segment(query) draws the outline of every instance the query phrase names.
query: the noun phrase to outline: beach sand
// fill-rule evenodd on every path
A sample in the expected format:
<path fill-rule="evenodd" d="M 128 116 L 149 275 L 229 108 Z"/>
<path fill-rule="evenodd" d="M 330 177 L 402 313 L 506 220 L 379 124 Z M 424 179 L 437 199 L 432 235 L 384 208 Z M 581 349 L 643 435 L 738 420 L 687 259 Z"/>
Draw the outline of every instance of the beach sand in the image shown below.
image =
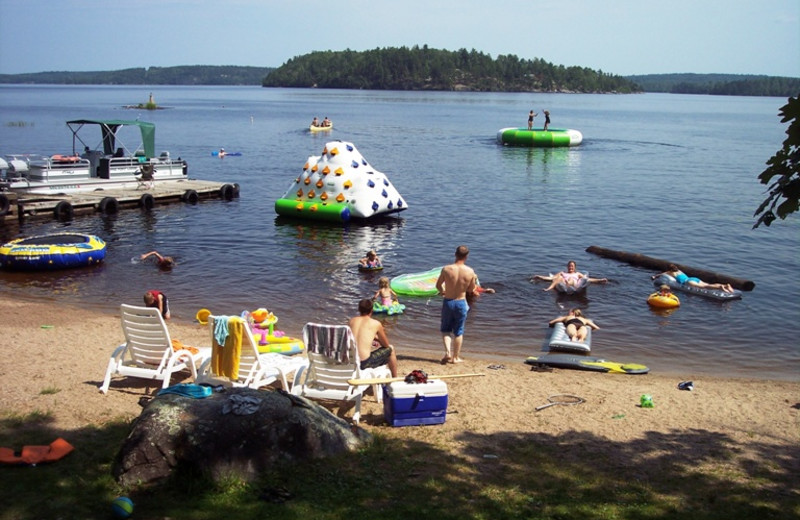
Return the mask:
<path fill-rule="evenodd" d="M 702 439 L 722 438 L 740 454 L 764 452 L 764 446 L 779 452 L 798 453 L 800 426 L 800 382 L 718 378 L 688 373 L 677 377 L 668 374 L 622 375 L 560 369 L 544 372 L 534 371 L 519 358 L 480 359 L 470 358 L 468 333 L 464 342 L 464 364 L 441 366 L 439 350 L 412 352 L 397 344 L 401 375 L 420 368 L 430 375 L 480 373 L 484 376 L 448 379 L 449 406 L 445 424 L 435 426 L 392 428 L 383 421 L 383 410 L 372 395 L 364 396 L 361 427 L 389 438 L 413 439 L 464 454 L 464 439 L 470 438 L 469 451 L 477 458 L 492 453 L 499 438 L 528 434 L 553 439 L 577 436 L 604 440 L 611 444 L 645 441 L 661 434 L 672 436 L 703 432 Z M 54 420 L 51 426 L 69 440 L 71 431 L 117 419 L 132 419 L 141 412 L 140 398 L 153 395 L 161 386 L 154 382 L 116 376 L 107 395 L 98 392 L 112 350 L 124 340 L 117 313 L 104 314 L 48 303 L 14 300 L 0 297 L 2 362 L 0 372 L 3 382 L 0 404 L 2 416 L 19 415 L 34 411 L 51 413 Z M 172 336 L 189 345 L 205 346 L 209 344 L 207 328 L 197 324 L 168 322 Z M 576 406 L 555 406 L 535 412 L 552 394 L 574 394 L 586 400 Z M 707 453 L 708 447 L 687 442 L 685 455 L 690 458 L 693 450 Z M 654 408 L 640 408 L 640 395 L 652 395 Z M 695 391 L 682 391 L 676 387 L 681 380 L 693 380 Z M 800 457 L 794 456 L 794 474 L 800 473 Z M 430 348 L 438 348 L 441 338 L 431 338 Z M 286 331 L 291 335 L 299 335 L 299 329 Z"/>

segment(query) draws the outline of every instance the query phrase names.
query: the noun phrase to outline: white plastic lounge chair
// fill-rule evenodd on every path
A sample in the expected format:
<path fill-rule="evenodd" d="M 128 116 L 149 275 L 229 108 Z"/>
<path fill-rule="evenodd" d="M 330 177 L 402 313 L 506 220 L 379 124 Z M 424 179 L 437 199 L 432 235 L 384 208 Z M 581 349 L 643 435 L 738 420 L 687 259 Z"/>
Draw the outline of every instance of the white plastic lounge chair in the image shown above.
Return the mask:
<path fill-rule="evenodd" d="M 288 356 L 276 353 L 259 353 L 255 341 L 242 317 L 215 316 L 211 315 L 208 319 L 212 345 L 211 357 L 202 364 L 196 382 L 224 386 L 258 388 L 266 386 L 280 378 L 283 390 L 290 391 L 286 377 L 309 365 L 307 358 L 302 355 Z M 227 320 L 228 337 L 220 344 L 215 334 L 219 320 Z M 228 352 L 224 349 L 236 348 L 237 338 L 241 338 L 238 361 L 234 368 L 234 358 L 227 358 L 228 354 L 235 355 L 235 351 Z"/>
<path fill-rule="evenodd" d="M 388 366 L 362 370 L 354 335 L 348 325 L 326 325 L 308 322 L 303 329 L 303 337 L 310 363 L 307 369 L 298 371 L 292 390 L 293 394 L 309 398 L 348 401 L 355 401 L 353 420 L 355 424 L 359 424 L 362 394 L 370 385 L 354 386 L 349 384 L 348 379 L 387 377 L 392 377 Z M 377 401 L 382 403 L 382 393 L 379 385 L 373 385 L 374 391 Z"/>
<path fill-rule="evenodd" d="M 162 388 L 170 387 L 170 379 L 173 373 L 189 370 L 195 379 L 197 375 L 197 368 L 210 354 L 210 348 L 199 348 L 196 354 L 187 349 L 174 350 L 168 329 L 158 309 L 149 307 L 140 307 L 123 304 L 120 306 L 121 322 L 126 341 L 115 349 L 110 358 L 104 380 L 99 388 L 105 395 L 109 388 L 111 377 L 116 374 L 127 376 L 163 381 Z"/>

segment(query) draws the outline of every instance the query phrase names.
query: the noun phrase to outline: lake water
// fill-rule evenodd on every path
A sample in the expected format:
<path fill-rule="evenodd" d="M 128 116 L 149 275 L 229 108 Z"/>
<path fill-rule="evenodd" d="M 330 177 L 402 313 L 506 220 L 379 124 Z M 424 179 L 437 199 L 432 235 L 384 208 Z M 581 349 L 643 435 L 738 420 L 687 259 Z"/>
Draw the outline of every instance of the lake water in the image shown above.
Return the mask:
<path fill-rule="evenodd" d="M 0 272 L 2 293 L 47 301 L 75 303 L 113 313 L 120 303 L 141 304 L 144 291 L 157 288 L 169 294 L 174 320 L 191 321 L 199 307 L 224 315 L 264 306 L 280 317 L 278 328 L 297 336 L 306 321 L 341 323 L 356 312 L 357 300 L 375 293 L 378 277 L 358 272 L 354 264 L 370 247 L 382 254 L 388 278 L 449 263 L 458 244 L 470 246 L 469 263 L 496 294 L 482 296 L 471 308 L 464 343 L 464 356 L 500 354 L 519 361 L 540 351 L 549 321 L 576 304 L 602 328 L 593 335 L 593 354 L 617 361 L 643 363 L 658 371 L 683 375 L 712 374 L 797 380 L 800 375 L 800 218 L 752 231 L 753 213 L 766 194 L 756 178 L 787 136 L 776 114 L 787 99 L 653 94 L 635 95 L 597 95 L 391 92 L 275 89 L 249 87 L 0 86 L 0 153 L 71 153 L 71 136 L 64 121 L 80 118 L 136 118 L 157 123 L 156 147 L 188 160 L 190 177 L 241 184 L 240 199 L 158 207 L 150 213 L 128 210 L 114 216 L 83 216 L 67 224 L 39 220 L 0 228 L 3 239 L 68 230 L 99 235 L 109 243 L 105 264 L 99 268 L 47 273 Z M 407 201 L 410 208 L 385 224 L 344 226 L 277 219 L 273 206 L 312 155 L 319 155 L 328 140 L 350 140 L 374 168 L 385 173 Z M 653 289 L 650 271 L 584 252 L 591 245 L 638 253 L 754 281 L 757 287 L 740 301 L 723 303 L 681 293 L 681 307 L 671 314 L 652 311 L 644 301 Z M 401 355 L 404 347 L 429 350 L 434 360 L 442 355 L 438 323 L 441 299 L 402 297 L 406 313 L 382 319 Z M 584 144 L 571 149 L 506 148 L 494 142 L 498 128 L 525 125 L 529 109 L 551 111 L 554 127 L 576 128 L 584 134 Z M 569 258 L 577 261 L 579 270 L 613 281 L 590 287 L 586 300 L 563 300 L 528 278 L 562 269 Z M 131 260 L 152 249 L 177 257 L 179 266 L 169 273 Z M 307 132 L 312 117 L 331 117 L 336 127 L 328 136 Z M 149 112 L 120 108 L 147 101 L 150 91 L 165 110 Z M 243 156 L 220 159 L 210 154 L 221 147 Z"/>

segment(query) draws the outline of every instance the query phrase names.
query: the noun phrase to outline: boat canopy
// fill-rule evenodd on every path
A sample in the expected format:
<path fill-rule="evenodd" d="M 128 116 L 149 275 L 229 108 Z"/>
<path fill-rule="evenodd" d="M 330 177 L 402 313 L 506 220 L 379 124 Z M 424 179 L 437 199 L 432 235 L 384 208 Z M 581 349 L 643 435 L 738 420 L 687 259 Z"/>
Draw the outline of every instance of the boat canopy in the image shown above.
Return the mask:
<path fill-rule="evenodd" d="M 81 119 L 66 122 L 73 134 L 73 150 L 75 147 L 75 138 L 86 146 L 86 143 L 77 135 L 83 126 L 88 125 L 95 125 L 100 126 L 102 134 L 102 142 L 104 155 L 113 155 L 117 148 L 117 132 L 120 127 L 125 126 L 135 126 L 139 128 L 141 133 L 142 147 L 146 158 L 150 159 L 155 157 L 155 124 L 136 120 L 99 120 Z"/>

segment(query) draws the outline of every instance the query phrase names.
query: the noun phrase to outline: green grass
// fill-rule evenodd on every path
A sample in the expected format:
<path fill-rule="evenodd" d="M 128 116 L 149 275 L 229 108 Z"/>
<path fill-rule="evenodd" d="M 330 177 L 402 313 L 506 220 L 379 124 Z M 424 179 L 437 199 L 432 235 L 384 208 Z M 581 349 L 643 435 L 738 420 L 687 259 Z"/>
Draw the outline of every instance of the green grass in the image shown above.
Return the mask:
<path fill-rule="evenodd" d="M 24 444 L 48 444 L 60 435 L 75 446 L 75 451 L 60 461 L 35 467 L 0 467 L 0 520 L 54 518 L 111 518 L 110 504 L 115 496 L 128 495 L 135 503 L 134 519 L 238 519 L 263 518 L 336 520 L 433 518 L 442 519 L 590 519 L 662 520 L 795 519 L 800 517 L 800 494 L 796 473 L 800 448 L 751 443 L 744 450 L 722 434 L 700 431 L 652 433 L 646 438 L 623 443 L 576 432 L 555 436 L 535 432 L 482 435 L 464 431 L 456 441 L 464 448 L 457 452 L 444 450 L 435 426 L 415 428 L 406 438 L 396 438 L 391 430 L 357 453 L 333 459 L 306 461 L 275 468 L 253 483 L 230 477 L 212 483 L 203 476 L 180 471 L 168 482 L 137 489 L 123 489 L 111 478 L 111 464 L 129 429 L 129 422 L 118 420 L 99 428 L 89 427 L 71 431 L 54 430 L 50 413 L 40 412 L 24 416 L 7 415 L 0 418 L 0 446 L 19 448 Z M 281 488 L 292 496 L 280 504 L 269 500 Z"/>

